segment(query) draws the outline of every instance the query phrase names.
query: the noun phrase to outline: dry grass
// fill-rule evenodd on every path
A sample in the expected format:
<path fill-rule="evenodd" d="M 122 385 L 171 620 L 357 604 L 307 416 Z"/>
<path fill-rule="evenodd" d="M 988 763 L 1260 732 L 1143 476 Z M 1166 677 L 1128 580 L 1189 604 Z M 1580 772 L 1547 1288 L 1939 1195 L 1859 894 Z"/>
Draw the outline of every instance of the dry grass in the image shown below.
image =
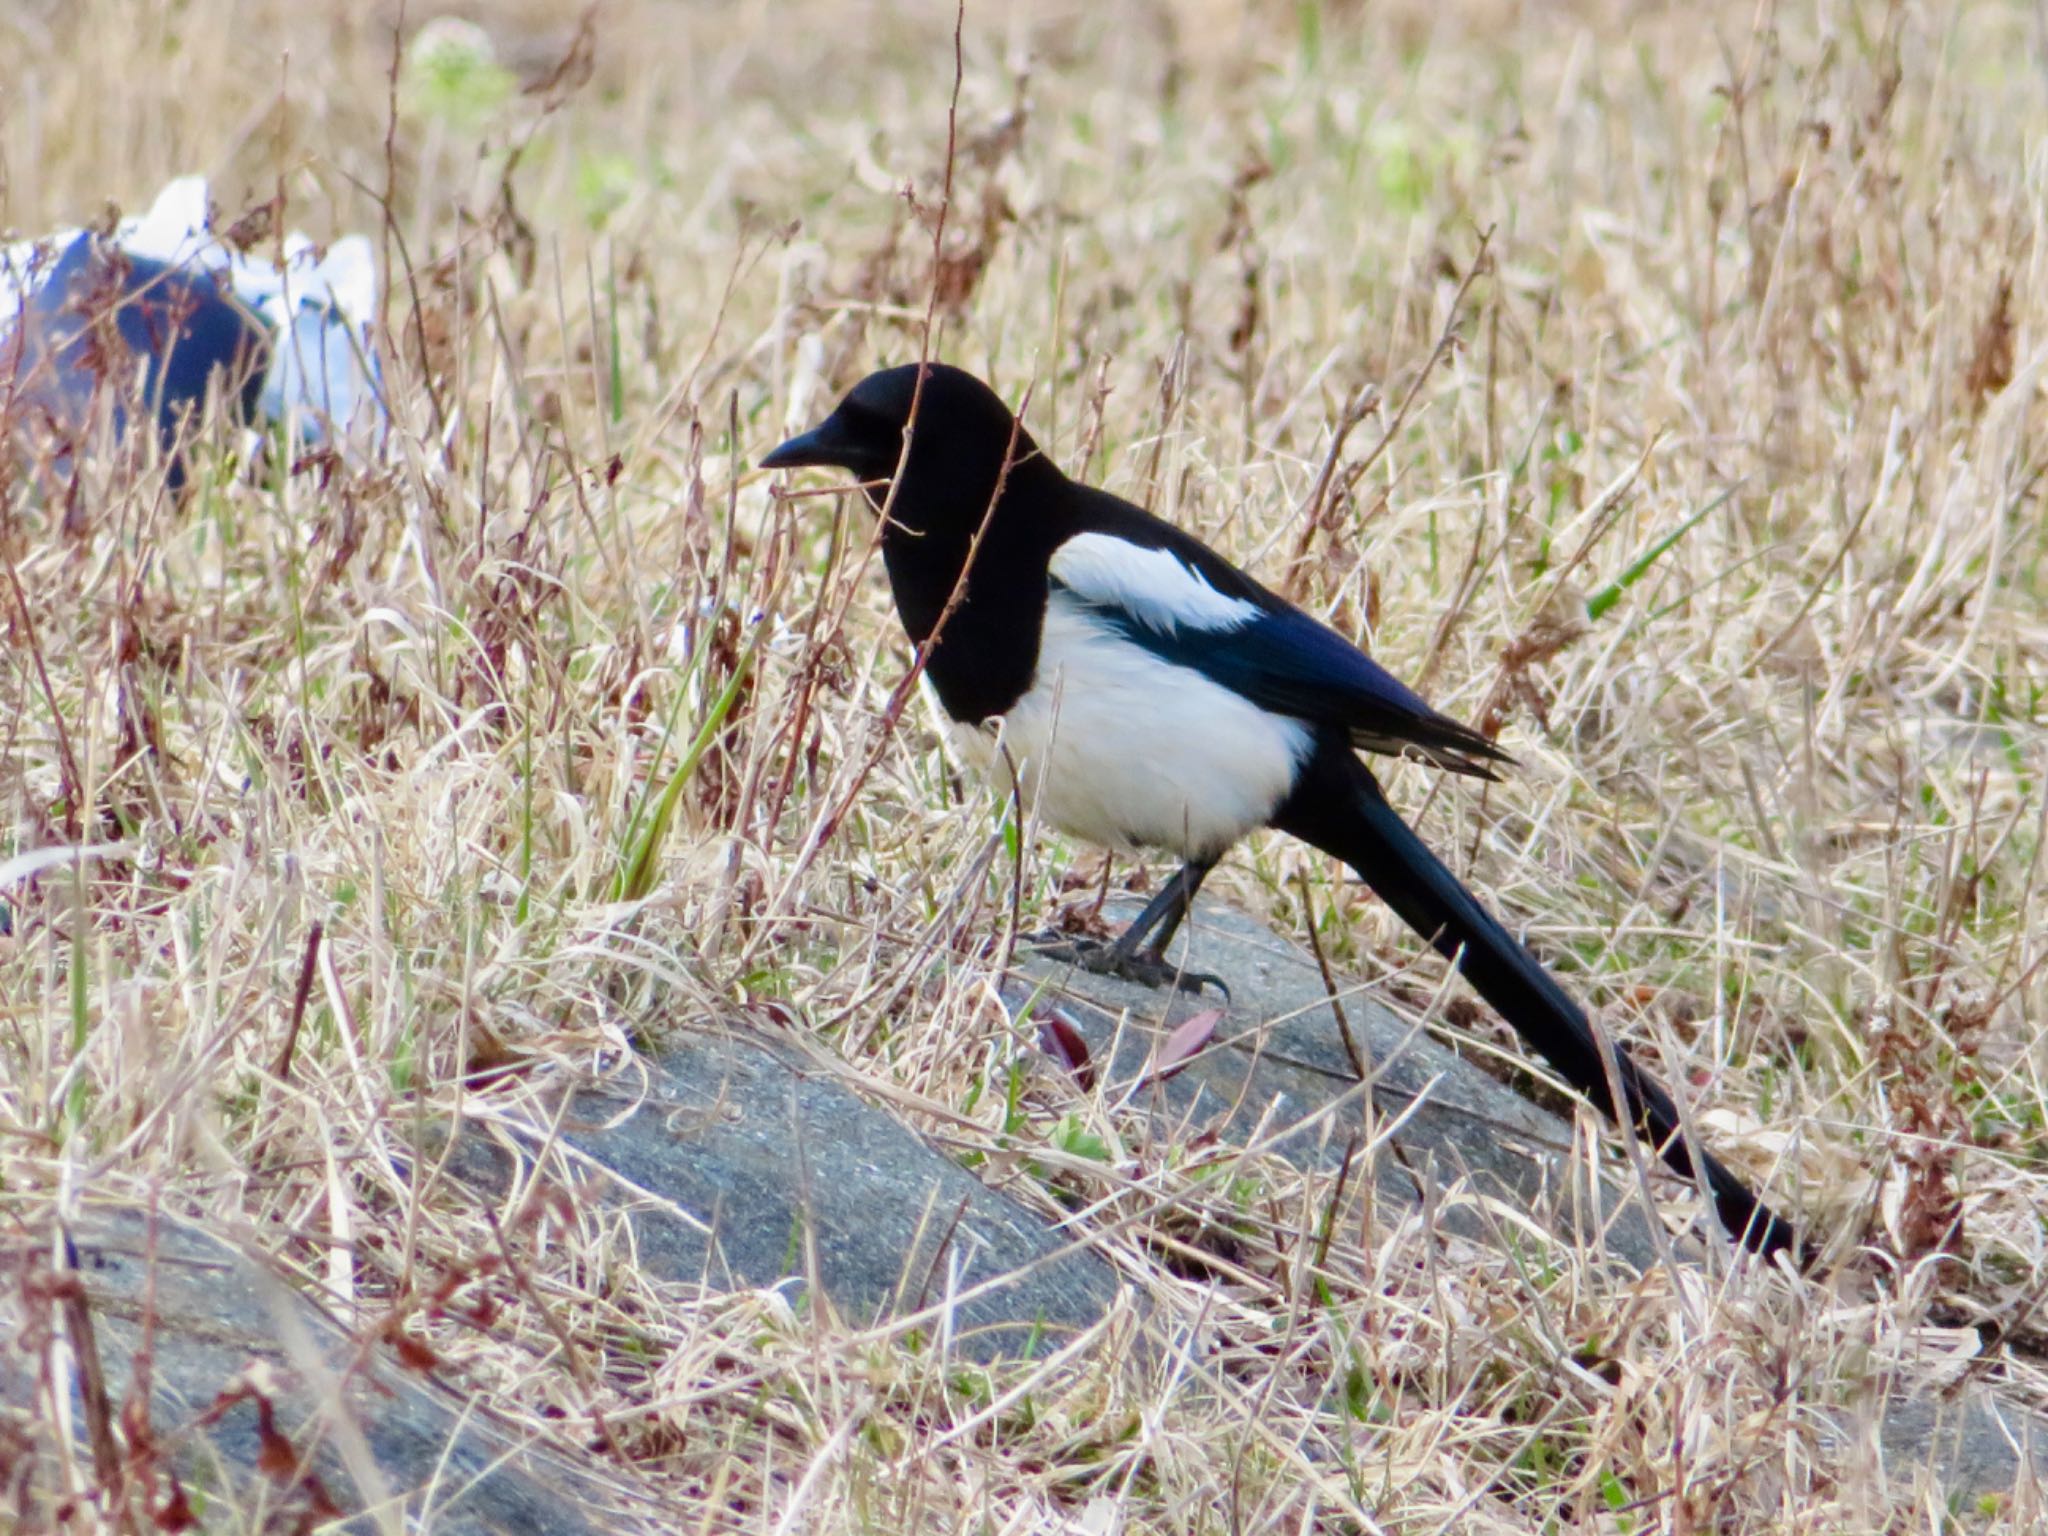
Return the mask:
<path fill-rule="evenodd" d="M 205 168 L 231 213 L 275 195 L 313 232 L 391 225 L 394 452 L 382 466 L 247 474 L 222 455 L 179 502 L 147 476 L 87 473 L 79 517 L 12 483 L 0 537 L 22 594 L 1 593 L 0 855 L 81 842 L 118 848 L 0 892 L 0 1177 L 11 1222 L 74 1189 L 153 1197 L 248 1228 L 368 1328 L 393 1315 L 548 1440 L 584 1456 L 594 1413 L 634 1427 L 599 1456 L 697 1530 L 1879 1531 L 2029 1525 L 2035 1507 L 1965 1508 L 1821 1437 L 1819 1411 L 1970 1370 L 2046 1406 L 2048 936 L 2036 922 L 2048 610 L 2040 504 L 2047 279 L 2035 14 L 1994 4 L 1722 7 L 1192 4 L 969 17 L 938 349 L 1021 396 L 1059 460 L 1194 527 L 1355 634 L 1452 714 L 1498 724 L 1521 769 L 1485 791 L 1398 771 L 1393 791 L 1622 1031 L 1696 1089 L 1708 1134 L 1850 1261 L 1825 1284 L 1738 1272 L 1630 1278 L 1566 1251 L 1535 1270 L 1442 1241 L 1398 1211 L 1312 1242 L 1329 1183 L 1259 1157 L 1202 1167 L 1094 1103 L 1077 1111 L 1117 1158 L 1011 1157 L 1077 1108 L 1071 1086 L 1039 1073 L 1008 1123 L 1002 1084 L 1026 1041 L 987 986 L 1011 892 L 1003 806 L 949 786 L 919 717 L 881 721 L 906 659 L 855 513 L 838 498 L 777 499 L 748 463 L 870 366 L 914 355 L 928 302 L 952 77 L 951 13 L 938 4 L 687 7 L 614 0 L 582 55 L 568 4 L 479 4 L 512 88 L 405 85 L 387 156 L 392 14 L 239 0 L 70 0 L 0 15 L 0 224 L 33 233 Z M 600 1216 L 564 1208 L 482 1331 L 418 1303 L 493 1239 L 408 1179 L 414 1129 L 529 1094 L 554 1066 L 617 1063 L 629 1034 L 720 1016 L 815 1038 L 1039 1200 L 1097 1201 L 1106 1246 L 1185 1351 L 1144 1366 L 1105 1346 L 988 1377 L 765 1295 L 676 1296 L 610 1264 Z M 1274 840 L 1239 854 L 1219 885 L 1288 929 L 1306 876 L 1331 959 L 1368 977 L 1414 963 L 1414 944 L 1324 861 Z M 1223 1280 L 1195 1284 L 1161 1259 L 1215 1210 L 1235 1232 Z M 1080 854 L 1043 837 L 1026 847 L 1025 911 L 1042 910 Z M 701 730 L 710 742 L 664 825 L 650 810 Z M 1334 427 L 1361 415 L 1321 495 Z"/>

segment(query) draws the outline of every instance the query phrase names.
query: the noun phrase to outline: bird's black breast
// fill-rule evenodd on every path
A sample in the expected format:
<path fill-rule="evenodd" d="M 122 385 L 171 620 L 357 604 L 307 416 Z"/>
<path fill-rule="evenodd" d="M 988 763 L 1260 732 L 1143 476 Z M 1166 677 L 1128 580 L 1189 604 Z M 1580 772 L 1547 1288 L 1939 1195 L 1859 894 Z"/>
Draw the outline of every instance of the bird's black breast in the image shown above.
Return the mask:
<path fill-rule="evenodd" d="M 916 535 L 892 527 L 884 534 L 883 555 L 898 615 L 911 639 L 921 645 L 934 639 L 924 673 L 947 716 L 959 722 L 974 723 L 1007 713 L 1030 687 L 1036 670 L 1049 586 L 1043 558 L 1000 535 L 986 538 L 967 569 L 969 541 L 954 541 L 935 533 Z M 959 600 L 948 615 L 946 608 L 965 567 L 967 572 Z"/>

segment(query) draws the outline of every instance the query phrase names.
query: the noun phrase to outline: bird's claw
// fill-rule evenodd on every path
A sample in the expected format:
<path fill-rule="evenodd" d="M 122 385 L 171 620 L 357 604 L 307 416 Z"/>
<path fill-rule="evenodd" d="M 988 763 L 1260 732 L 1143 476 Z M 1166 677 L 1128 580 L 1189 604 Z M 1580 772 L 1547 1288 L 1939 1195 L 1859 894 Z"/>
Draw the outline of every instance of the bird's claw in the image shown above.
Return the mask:
<path fill-rule="evenodd" d="M 1033 952 L 1048 959 L 1069 964 L 1093 974 L 1113 977 L 1155 990 L 1169 985 L 1188 994 L 1199 994 L 1205 985 L 1214 986 L 1228 1004 L 1230 997 L 1228 985 L 1216 974 L 1185 969 L 1150 951 L 1127 952 L 1111 941 L 1048 933 L 1032 936 L 1023 942 Z"/>

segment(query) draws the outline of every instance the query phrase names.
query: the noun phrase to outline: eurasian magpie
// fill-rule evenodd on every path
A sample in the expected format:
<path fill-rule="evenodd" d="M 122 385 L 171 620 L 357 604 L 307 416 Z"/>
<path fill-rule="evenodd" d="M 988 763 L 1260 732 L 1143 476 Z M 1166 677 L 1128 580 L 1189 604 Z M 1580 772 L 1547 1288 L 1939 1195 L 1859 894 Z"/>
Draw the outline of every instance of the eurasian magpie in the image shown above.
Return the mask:
<path fill-rule="evenodd" d="M 952 756 L 1019 794 L 1055 828 L 1098 845 L 1170 851 L 1182 866 L 1116 941 L 1078 959 L 1155 984 L 1174 975 L 1162 955 L 1206 875 L 1233 844 L 1260 826 L 1281 829 L 1344 861 L 1412 928 L 1431 943 L 1572 1086 L 1615 1119 L 1607 1050 L 1576 1002 L 1457 879 L 1392 808 L 1359 751 L 1413 755 L 1453 772 L 1487 778 L 1508 756 L 1483 735 L 1441 714 L 1344 638 L 1250 578 L 1193 537 L 1116 496 L 1069 479 L 1043 453 L 997 393 L 968 372 L 935 363 L 885 369 L 862 379 L 823 422 L 763 458 L 764 468 L 833 467 L 850 471 L 885 520 L 880 545 L 900 620 L 925 657 L 922 682 Z M 1611 1059 L 1631 1124 L 1646 1134 L 1669 1166 L 1691 1178 L 1695 1167 L 1670 1096 L 1617 1045 Z M 1719 1161 L 1704 1158 L 1704 1179 L 1726 1228 L 1756 1251 L 1797 1250 L 1795 1234 Z"/>

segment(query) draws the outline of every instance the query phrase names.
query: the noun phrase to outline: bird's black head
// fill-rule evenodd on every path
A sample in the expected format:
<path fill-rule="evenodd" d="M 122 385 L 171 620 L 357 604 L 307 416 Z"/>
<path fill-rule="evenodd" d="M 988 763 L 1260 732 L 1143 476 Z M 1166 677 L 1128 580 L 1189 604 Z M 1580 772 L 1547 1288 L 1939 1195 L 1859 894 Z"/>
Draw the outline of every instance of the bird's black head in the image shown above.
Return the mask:
<path fill-rule="evenodd" d="M 980 525 L 1008 460 L 1011 480 L 1048 469 L 1034 442 L 994 390 L 973 375 L 946 364 L 908 364 L 872 373 L 856 385 L 824 421 L 811 430 L 782 444 L 760 461 L 763 468 L 836 467 L 850 471 L 868 486 L 869 500 L 880 507 L 901 462 L 903 482 L 891 512 L 895 520 L 918 532 L 943 532 L 955 527 L 970 532 Z M 903 453 L 905 428 L 910 427 L 910 452 L 906 462 Z"/>

